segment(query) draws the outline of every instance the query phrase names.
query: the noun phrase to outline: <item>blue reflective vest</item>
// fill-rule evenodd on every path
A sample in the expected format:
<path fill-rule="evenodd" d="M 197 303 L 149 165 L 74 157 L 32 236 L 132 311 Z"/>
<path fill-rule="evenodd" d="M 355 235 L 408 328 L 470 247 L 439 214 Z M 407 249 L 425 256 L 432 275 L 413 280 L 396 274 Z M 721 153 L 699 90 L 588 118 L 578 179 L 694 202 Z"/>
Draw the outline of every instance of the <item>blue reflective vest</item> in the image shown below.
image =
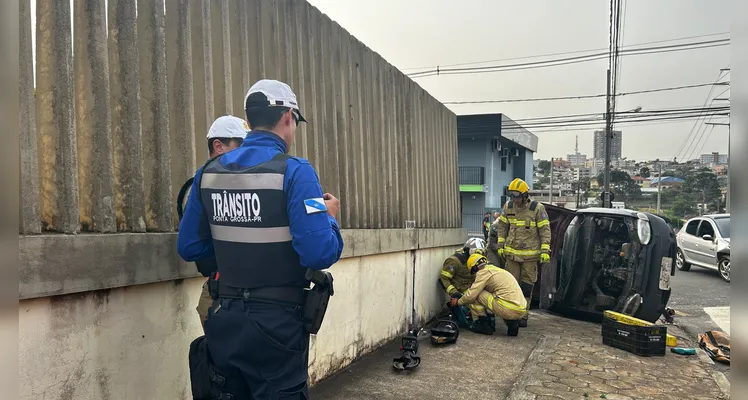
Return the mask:
<path fill-rule="evenodd" d="M 336 220 L 327 214 L 318 177 L 307 160 L 286 155 L 285 143 L 273 133 L 253 131 L 249 134 L 242 146 L 211 161 L 197 171 L 180 226 L 177 249 L 181 257 L 188 262 L 216 255 L 220 280 L 228 285 L 243 288 L 274 286 L 288 286 L 305 287 L 308 283 L 304 278 L 305 268 L 325 269 L 339 260 L 343 247 L 343 241 Z"/>

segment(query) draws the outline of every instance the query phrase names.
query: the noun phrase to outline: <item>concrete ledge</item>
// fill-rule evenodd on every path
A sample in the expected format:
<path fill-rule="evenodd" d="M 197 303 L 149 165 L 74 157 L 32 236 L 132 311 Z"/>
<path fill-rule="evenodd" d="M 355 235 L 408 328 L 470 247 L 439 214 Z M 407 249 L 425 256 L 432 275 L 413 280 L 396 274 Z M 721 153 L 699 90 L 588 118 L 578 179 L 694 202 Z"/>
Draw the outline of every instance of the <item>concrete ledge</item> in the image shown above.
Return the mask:
<path fill-rule="evenodd" d="M 193 263 L 185 263 L 176 252 L 176 233 L 124 233 L 118 234 L 48 235 L 19 236 L 21 267 L 19 277 L 20 299 L 29 299 L 180 279 L 200 276 Z M 413 229 L 343 230 L 342 235 L 345 242 L 343 258 L 355 257 L 411 250 L 459 245 L 468 238 L 463 228 L 444 229 Z"/>

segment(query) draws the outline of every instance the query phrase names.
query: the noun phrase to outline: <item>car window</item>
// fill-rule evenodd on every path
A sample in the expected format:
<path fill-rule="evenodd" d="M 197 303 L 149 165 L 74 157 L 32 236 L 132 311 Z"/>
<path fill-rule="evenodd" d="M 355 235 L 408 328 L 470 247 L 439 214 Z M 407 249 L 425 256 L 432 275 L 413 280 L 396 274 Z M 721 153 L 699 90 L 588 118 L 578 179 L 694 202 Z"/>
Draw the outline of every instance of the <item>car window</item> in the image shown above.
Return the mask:
<path fill-rule="evenodd" d="M 713 237 L 715 236 L 714 233 L 714 228 L 710 221 L 706 220 L 703 220 L 699 227 L 697 236 L 699 237 L 703 237 L 705 235 L 709 235 Z"/>
<path fill-rule="evenodd" d="M 730 218 L 716 218 L 715 221 L 718 230 L 723 238 L 730 238 Z"/>
<path fill-rule="evenodd" d="M 690 235 L 696 235 L 698 226 L 700 221 L 701 220 L 693 220 L 688 223 L 688 224 L 686 228 L 686 233 Z"/>

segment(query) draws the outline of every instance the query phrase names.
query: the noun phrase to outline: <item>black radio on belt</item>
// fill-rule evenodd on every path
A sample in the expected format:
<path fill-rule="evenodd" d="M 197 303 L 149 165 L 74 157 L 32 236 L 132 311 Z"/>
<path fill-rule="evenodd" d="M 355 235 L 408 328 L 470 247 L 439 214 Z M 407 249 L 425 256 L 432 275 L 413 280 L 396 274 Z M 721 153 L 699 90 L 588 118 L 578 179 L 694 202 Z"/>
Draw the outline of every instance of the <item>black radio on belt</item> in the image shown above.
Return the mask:
<path fill-rule="evenodd" d="M 208 291 L 211 298 L 216 299 L 218 298 L 219 292 L 218 272 L 213 272 L 209 274 L 208 285 Z"/>
<path fill-rule="evenodd" d="M 334 295 L 333 284 L 333 278 L 332 274 L 326 271 L 316 271 L 311 269 L 307 269 L 305 279 L 310 281 L 315 285 L 310 289 L 306 290 L 306 298 L 303 313 L 304 329 L 311 334 L 316 334 L 320 328 L 326 312 L 330 296 Z"/>

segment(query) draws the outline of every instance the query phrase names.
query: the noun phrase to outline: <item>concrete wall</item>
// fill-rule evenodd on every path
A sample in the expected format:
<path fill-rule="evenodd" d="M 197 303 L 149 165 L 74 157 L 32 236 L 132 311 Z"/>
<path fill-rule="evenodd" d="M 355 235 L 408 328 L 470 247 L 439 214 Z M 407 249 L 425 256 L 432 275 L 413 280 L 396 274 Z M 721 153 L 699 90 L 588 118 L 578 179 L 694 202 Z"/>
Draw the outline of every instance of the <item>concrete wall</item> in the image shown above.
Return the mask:
<path fill-rule="evenodd" d="M 195 307 L 203 278 L 196 278 L 193 265 L 173 260 L 172 246 L 175 234 L 160 234 L 83 235 L 79 236 L 44 235 L 21 238 L 21 258 L 30 267 L 22 271 L 19 313 L 21 398 L 102 399 L 145 398 L 186 399 L 189 392 L 182 390 L 188 383 L 186 350 L 191 340 L 201 334 Z M 322 331 L 313 339 L 310 378 L 315 382 L 343 368 L 352 361 L 402 333 L 411 321 L 414 297 L 417 323 L 431 319 L 446 300 L 436 283 L 442 260 L 466 239 L 462 229 L 410 230 L 343 230 L 347 245 L 341 262 L 332 267 L 337 289 Z M 149 248 L 162 249 L 155 253 L 148 253 Z"/>
<path fill-rule="evenodd" d="M 195 308 L 204 278 L 199 277 L 60 296 L 22 300 L 19 304 L 19 353 L 20 399 L 106 400 L 125 399 L 190 399 L 187 351 L 190 342 L 202 333 Z M 360 257 L 348 257 L 330 268 L 335 277 L 336 290 L 321 330 L 311 341 L 310 360 L 310 381 L 314 383 L 345 367 L 354 360 L 403 333 L 413 321 L 413 298 L 417 325 L 433 317 L 448 299 L 436 284 L 442 262 L 456 246 L 391 252 Z M 421 234 L 422 245 L 427 245 L 438 233 Z"/>

